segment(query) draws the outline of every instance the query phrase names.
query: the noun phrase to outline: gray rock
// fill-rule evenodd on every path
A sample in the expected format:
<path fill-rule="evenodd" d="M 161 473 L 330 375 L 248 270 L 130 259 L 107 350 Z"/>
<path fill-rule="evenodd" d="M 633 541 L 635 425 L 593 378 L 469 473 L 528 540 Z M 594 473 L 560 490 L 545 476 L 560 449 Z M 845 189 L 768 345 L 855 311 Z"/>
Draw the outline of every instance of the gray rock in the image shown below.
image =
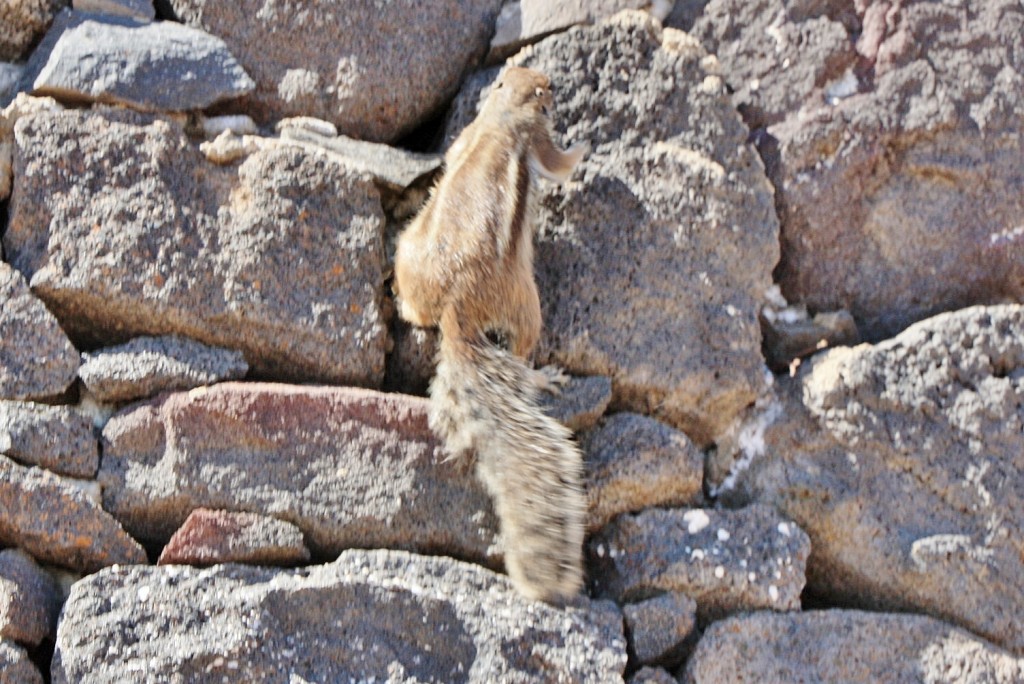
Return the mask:
<path fill-rule="evenodd" d="M 204 32 L 172 22 L 147 22 L 125 17 L 65 11 L 58 16 L 43 42 L 28 62 L 24 81 L 35 95 L 51 95 L 64 100 L 115 103 L 147 111 L 183 111 L 206 108 L 218 102 L 241 96 L 251 91 L 255 85 L 221 40 Z"/>
<path fill-rule="evenodd" d="M 805 583 L 805 566 L 810 550 L 809 538 L 801 529 L 766 506 L 757 505 L 735 511 L 702 509 L 651 509 L 635 515 L 622 515 L 593 537 L 588 544 L 591 576 L 597 595 L 623 602 L 636 602 L 664 592 L 681 592 L 696 600 L 699 620 L 704 623 L 738 611 L 763 609 L 786 611 L 800 609 L 800 595 Z"/>
<path fill-rule="evenodd" d="M 702 501 L 703 456 L 684 434 L 652 419 L 629 413 L 620 413 L 608 417 L 602 426 L 588 433 L 582 440 L 587 478 L 587 490 L 589 501 L 588 530 L 596 531 L 620 514 L 657 506 L 667 507 L 698 504 Z"/>
<path fill-rule="evenodd" d="M 346 548 L 396 548 L 429 553 L 442 553 L 497 566 L 497 525 L 487 494 L 468 464 L 443 460 L 442 452 L 428 426 L 426 399 L 348 388 L 319 388 L 251 383 L 226 383 L 187 393 L 174 394 L 127 409 L 109 420 L 103 432 L 103 456 L 98 480 L 102 484 L 105 507 L 137 538 L 158 544 L 165 543 L 193 509 L 201 507 L 260 513 L 291 522 L 300 529 L 316 557 L 331 558 Z"/>
<path fill-rule="evenodd" d="M 659 664 L 671 667 L 679 664 L 688 640 L 696 631 L 696 602 L 684 594 L 670 592 L 636 603 L 623 605 L 623 612 L 631 654 L 641 665 Z"/>
<path fill-rule="evenodd" d="M 74 380 L 80 361 L 79 353 L 70 342 L 55 318 L 32 293 L 22 275 L 5 263 L 0 261 L 0 371 L 0 398 L 22 400 L 47 399 L 63 394 Z"/>
<path fill-rule="evenodd" d="M 882 614 L 845 610 L 831 610 L 783 614 L 764 612 L 731 618 L 714 624 L 704 633 L 680 680 L 689 684 L 718 684 L 728 682 L 762 682 L 766 684 L 789 684 L 793 682 L 863 682 L 961 684 L 968 682 L 1007 684 L 1024 680 L 1024 661 L 965 631 L 924 616 L 901 614 Z"/>
<path fill-rule="evenodd" d="M 660 668 L 645 666 L 633 674 L 628 680 L 628 684 L 677 684 L 677 680 L 667 670 Z"/>
<path fill-rule="evenodd" d="M 21 118 L 16 125 L 16 179 L 4 245 L 8 256 L 73 337 L 89 347 L 116 344 L 138 335 L 182 335 L 208 344 L 241 350 L 258 378 L 379 386 L 383 376 L 386 333 L 381 314 L 383 216 L 377 190 L 369 179 L 356 175 L 328 157 L 290 147 L 256 152 L 237 167 L 221 167 L 207 162 L 175 123 L 123 110 L 47 112 Z"/>
<path fill-rule="evenodd" d="M 282 520 L 250 513 L 236 513 L 206 509 L 197 509 L 191 513 L 164 548 L 158 561 L 161 565 L 174 564 L 205 565 L 232 563 L 288 566 L 309 562 L 310 554 L 304 543 L 301 531 L 293 525 Z"/>
<path fill-rule="evenodd" d="M 22 65 L 4 62 L 0 62 L 0 107 L 5 107 L 14 97 L 18 90 L 18 86 L 24 71 L 24 66 Z"/>
<path fill-rule="evenodd" d="M 534 682 L 539 681 L 620 682 L 626 659 L 620 613 L 607 603 L 584 601 L 580 608 L 558 609 L 521 598 L 505 577 L 447 558 L 423 557 L 402 552 L 353 550 L 343 553 L 336 562 L 295 572 L 228 565 L 205 570 L 170 566 L 107 569 L 74 585 L 59 628 L 52 672 L 54 683 L 186 680 L 200 684 L 228 680 L 253 682 L 338 681 Z"/>
<path fill-rule="evenodd" d="M 565 142 L 590 141 L 594 147 L 564 186 L 542 185 L 537 271 L 545 324 L 539 360 L 559 364 L 572 374 L 611 376 L 614 388 L 613 406 L 654 416 L 684 430 L 700 447 L 712 442 L 766 386 L 757 315 L 778 256 L 778 227 L 771 188 L 756 150 L 745 142 L 748 132 L 730 102 L 715 61 L 684 33 L 664 30 L 645 12 L 625 12 L 597 26 L 571 29 L 520 53 L 510 61 L 545 72 L 552 80 L 556 99 L 552 115 L 557 129 L 566 131 Z M 471 119 L 487 73 L 463 91 L 448 129 L 449 137 Z"/>
<path fill-rule="evenodd" d="M 692 30 L 723 61 L 724 73 L 752 127 L 768 126 L 758 137 L 778 194 L 784 256 L 776 273 L 786 298 L 816 311 L 850 310 L 866 339 L 875 341 L 892 335 L 910 324 L 941 311 L 1024 298 L 1021 217 L 1024 213 L 1019 160 L 1024 157 L 1024 17 L 1018 0 L 993 0 L 966 6 L 917 0 L 895 3 L 838 1 L 792 3 L 781 0 L 712 0 Z"/>
<path fill-rule="evenodd" d="M 893 339 L 877 345 L 835 349 L 813 358 L 794 382 L 781 383 L 778 402 L 754 452 L 734 472 L 734 489 L 721 495 L 734 503 L 757 499 L 774 505 L 804 528 L 810 536 L 815 553 L 808 567 L 808 587 L 834 604 L 875 609 L 924 612 L 967 628 L 1019 654 L 1024 652 L 1024 624 L 1020 619 L 1024 589 L 1024 565 L 1017 534 L 1024 522 L 1024 305 L 971 308 L 921 321 Z"/>
<path fill-rule="evenodd" d="M 43 684 L 42 677 L 23 648 L 6 641 L 0 639 L 0 684 Z"/>
<path fill-rule="evenodd" d="M 30 556 L 18 549 L 0 550 L 0 639 L 7 639 L 29 646 L 38 646 L 45 638 L 52 638 L 55 634 L 62 596 L 59 588 L 52 578 L 38 566 Z"/>
<path fill-rule="evenodd" d="M 5 0 L 0 6 L 0 61 L 14 61 L 23 58 L 35 42 L 45 31 L 60 8 L 68 4 L 68 0 Z"/>
<path fill-rule="evenodd" d="M 526 44 L 533 43 L 548 35 L 579 24 L 590 24 L 613 15 L 619 11 L 629 9 L 643 9 L 651 4 L 650 0 L 580 0 L 576 2 L 550 2 L 546 0 L 515 0 L 504 5 L 497 18 L 494 35 L 491 41 L 487 62 L 492 63 L 508 58 Z M 668 4 L 660 1 L 659 5 Z"/>
<path fill-rule="evenodd" d="M 81 478 L 92 478 L 96 473 L 99 461 L 98 445 L 90 419 L 69 407 L 6 401 L 0 401 L 0 452 L 22 463 L 37 465 L 59 474 Z"/>
<path fill-rule="evenodd" d="M 539 400 L 544 410 L 575 432 L 579 432 L 593 427 L 604 413 L 612 398 L 612 387 L 610 378 L 599 376 L 571 377 L 568 383 L 556 394 L 546 392 L 540 393 Z"/>
<path fill-rule="evenodd" d="M 143 20 L 153 20 L 155 16 L 155 11 L 152 0 L 72 0 L 72 5 L 75 10 L 83 12 L 88 12 L 131 17 Z"/>
<path fill-rule="evenodd" d="M 182 337 L 137 337 L 126 344 L 83 354 L 83 363 L 77 373 L 96 400 L 103 402 L 123 402 L 151 396 L 164 391 L 183 390 L 227 380 L 244 378 L 248 370 L 243 354 L 233 350 L 213 347 Z"/>
<path fill-rule="evenodd" d="M 84 572 L 92 572 L 113 564 L 146 563 L 145 552 L 98 503 L 98 491 L 94 496 L 88 491 L 90 484 L 56 475 L 44 470 L 19 466 L 8 458 L 0 456 L 0 509 L 7 512 L 0 520 L 0 544 L 20 547 L 41 561 Z"/>
<path fill-rule="evenodd" d="M 387 190 L 399 193 L 418 179 L 433 173 L 442 165 L 441 155 L 410 152 L 386 145 L 353 139 L 343 135 L 325 136 L 297 127 L 286 126 L 281 131 L 282 139 L 307 144 L 330 151 L 343 159 L 346 166 L 358 171 L 368 173 Z"/>
<path fill-rule="evenodd" d="M 342 133 L 361 140 L 393 141 L 442 107 L 458 88 L 463 75 L 484 53 L 501 0 L 445 0 L 425 5 L 415 0 L 401 0 L 384 4 L 367 0 L 319 3 L 300 13 L 281 0 L 220 3 L 204 0 L 168 0 L 171 7 L 184 22 L 223 38 L 258 84 L 247 109 L 260 122 L 298 115 L 314 116 L 335 123 Z"/>

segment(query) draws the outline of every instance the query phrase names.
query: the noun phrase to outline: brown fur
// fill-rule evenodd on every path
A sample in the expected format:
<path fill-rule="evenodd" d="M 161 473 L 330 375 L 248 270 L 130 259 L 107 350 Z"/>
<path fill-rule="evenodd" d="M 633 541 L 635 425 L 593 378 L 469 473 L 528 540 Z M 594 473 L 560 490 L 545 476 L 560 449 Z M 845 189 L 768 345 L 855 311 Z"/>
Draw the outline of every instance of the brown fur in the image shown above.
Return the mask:
<path fill-rule="evenodd" d="M 431 387 L 431 424 L 453 454 L 476 451 L 479 473 L 494 497 L 505 541 L 507 569 L 517 587 L 528 596 L 554 601 L 567 599 L 581 588 L 584 500 L 581 483 L 581 457 L 568 431 L 538 408 L 534 391 L 548 384 L 548 377 L 526 365 L 541 333 L 541 311 L 533 271 L 533 244 L 537 175 L 562 183 L 588 148 L 582 145 L 564 152 L 555 145 L 547 112 L 553 102 L 548 78 L 537 72 L 512 66 L 504 72 L 473 123 L 462 132 L 445 157 L 445 173 L 425 206 L 399 238 L 394 268 L 400 315 L 415 325 L 441 327 L 438 373 Z M 492 344 L 500 339 L 506 350 Z"/>

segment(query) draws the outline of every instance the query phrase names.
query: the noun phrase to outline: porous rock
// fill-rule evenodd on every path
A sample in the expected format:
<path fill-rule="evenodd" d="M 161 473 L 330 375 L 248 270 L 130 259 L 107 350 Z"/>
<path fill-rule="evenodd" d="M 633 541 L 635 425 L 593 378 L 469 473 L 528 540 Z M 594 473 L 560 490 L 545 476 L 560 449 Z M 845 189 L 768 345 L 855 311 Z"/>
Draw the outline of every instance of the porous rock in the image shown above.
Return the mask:
<path fill-rule="evenodd" d="M 746 143 L 748 132 L 730 102 L 715 59 L 681 31 L 665 30 L 645 12 L 624 12 L 596 26 L 574 28 L 520 52 L 511 62 L 544 72 L 551 78 L 555 102 L 551 118 L 567 144 L 588 141 L 592 147 L 564 186 L 542 183 L 536 265 L 545 325 L 538 358 L 561 365 L 573 374 L 611 376 L 614 390 L 613 407 L 651 414 L 685 431 L 700 447 L 709 444 L 766 386 L 757 314 L 778 256 L 778 224 L 773 205 L 773 192 L 755 149 Z M 457 100 L 448 129 L 448 139 L 469 122 L 494 70 L 471 81 Z"/>
<path fill-rule="evenodd" d="M 98 443 L 93 433 L 91 421 L 84 415 L 67 406 L 52 406 L 24 402 L 0 401 L 0 452 L 22 463 L 37 465 L 59 474 L 81 478 L 90 478 L 95 475 L 99 462 Z"/>
<path fill-rule="evenodd" d="M 160 337 L 139 337 L 121 345 L 83 354 L 83 363 L 77 373 L 93 397 L 100 402 L 122 402 L 152 396 L 160 392 L 188 389 L 221 381 L 243 378 L 249 369 L 242 353 L 234 350 L 213 347 L 185 338 L 174 336 Z"/>
<path fill-rule="evenodd" d="M 25 88 L 38 95 L 51 95 L 60 99 L 121 104 L 148 111 L 186 111 L 206 108 L 218 102 L 242 96 L 254 89 L 254 83 L 230 53 L 223 41 L 202 31 L 171 22 L 147 22 L 124 16 L 64 11 L 55 20 L 45 39 L 29 60 L 24 77 Z"/>
<path fill-rule="evenodd" d="M 230 563 L 288 566 L 307 562 L 310 557 L 300 530 L 290 523 L 267 516 L 206 509 L 197 509 L 192 512 L 163 549 L 158 562 L 163 565 L 172 564 L 207 565 Z"/>
<path fill-rule="evenodd" d="M 644 666 L 636 672 L 627 680 L 629 684 L 677 684 L 677 679 L 671 675 L 668 671 L 660 667 L 656 667 Z"/>
<path fill-rule="evenodd" d="M 146 563 L 145 552 L 102 507 L 81 481 L 65 478 L 35 467 L 28 469 L 0 455 L 0 510 L 7 511 L 0 519 L 0 544 L 20 547 L 41 561 L 84 572 L 92 572 L 113 564 Z"/>
<path fill-rule="evenodd" d="M 402 0 L 383 4 L 369 0 L 330 0 L 297 12 L 288 2 L 255 0 L 227 3 L 205 0 L 169 0 L 169 4 L 183 22 L 222 37 L 257 84 L 246 109 L 262 122 L 298 115 L 313 116 L 336 123 L 340 132 L 360 140 L 393 141 L 439 109 L 456 91 L 463 75 L 484 54 L 501 0 L 444 0 L 425 4 L 412 0 Z"/>
<path fill-rule="evenodd" d="M 632 413 L 620 413 L 608 417 L 600 427 L 591 431 L 582 439 L 589 503 L 587 530 L 596 531 L 620 514 L 657 506 L 666 507 L 699 504 L 702 498 L 703 456 L 684 434 L 652 419 Z"/>
<path fill-rule="evenodd" d="M 780 0 L 711 0 L 693 26 L 694 34 L 723 61 L 723 72 L 752 128 L 766 127 L 756 136 L 778 193 L 783 258 L 776 273 L 786 298 L 818 312 L 845 308 L 852 313 L 866 339 L 877 341 L 937 312 L 1024 298 L 1024 197 L 1020 170 L 1024 147 L 1024 9 L 1017 0 L 997 0 L 964 4 L 909 0 L 902 2 L 784 2 Z"/>
<path fill-rule="evenodd" d="M 497 524 L 487 495 L 468 464 L 444 459 L 427 422 L 427 400 L 352 388 L 305 387 L 254 383 L 225 383 L 185 393 L 173 394 L 129 408 L 112 418 L 103 431 L 103 457 L 99 474 L 105 505 L 137 538 L 163 545 L 193 509 L 201 507 L 260 513 L 293 523 L 302 531 L 311 551 L 319 558 L 333 557 L 346 548 L 395 548 L 448 555 L 495 564 Z"/>
<path fill-rule="evenodd" d="M 607 603 L 586 601 L 578 608 L 559 609 L 521 598 L 506 578 L 479 567 L 450 559 L 418 556 L 403 552 L 352 550 L 327 565 L 292 571 L 226 565 L 204 570 L 174 566 L 107 569 L 74 585 L 59 628 L 52 672 L 55 684 L 74 682 L 119 683 L 142 675 L 154 679 L 181 677 L 196 684 L 231 681 L 389 681 L 393 679 L 442 682 L 549 681 L 606 682 L 620 680 L 627 660 L 619 612 Z"/>
<path fill-rule="evenodd" d="M 751 453 L 743 468 L 733 468 L 733 489 L 721 498 L 735 502 L 758 500 L 771 503 L 798 522 L 811 536 L 813 552 L 808 567 L 808 587 L 834 603 L 876 609 L 924 612 L 965 627 L 1017 653 L 1024 653 L 1024 629 L 1019 618 L 1024 587 L 1024 562 L 1015 531 L 1024 528 L 1024 306 L 974 307 L 924 320 L 884 343 L 832 350 L 813 358 L 794 381 L 781 383 L 776 408 L 763 429 L 759 453 Z"/>
<path fill-rule="evenodd" d="M 61 7 L 67 6 L 69 0 L 5 0 L 0 6 L 0 60 L 13 61 L 23 58 L 34 43 L 45 31 Z"/>
<path fill-rule="evenodd" d="M 72 7 L 78 11 L 130 17 L 143 20 L 153 20 L 155 16 L 155 10 L 152 0 L 72 0 Z"/>
<path fill-rule="evenodd" d="M 43 678 L 24 649 L 6 640 L 0 640 L 0 684 L 43 684 Z"/>
<path fill-rule="evenodd" d="M 540 404 L 546 412 L 574 432 L 579 432 L 593 427 L 604 413 L 612 398 L 612 386 L 609 378 L 600 376 L 571 377 L 564 387 L 553 393 L 543 391 L 539 397 Z"/>
<path fill-rule="evenodd" d="M 7 255 L 74 338 L 90 346 L 117 344 L 137 335 L 183 335 L 211 345 L 241 350 L 258 377 L 379 386 L 383 375 L 386 333 L 381 314 L 383 214 L 374 184 L 327 157 L 290 147 L 257 152 L 238 166 L 224 168 L 205 162 L 177 124 L 154 117 L 121 110 L 46 112 L 21 118 L 16 125 L 16 178 L 4 244 Z"/>
<path fill-rule="evenodd" d="M 800 681 L 837 682 L 890 682 L 894 684 L 988 682 L 995 684 L 1010 684 L 1024 679 L 1024 661 L 972 634 L 934 619 L 919 615 L 869 613 L 852 610 L 828 610 L 791 613 L 760 612 L 731 618 L 711 625 L 701 638 L 680 679 L 687 684 L 712 684 L 753 681 L 769 684 L 787 684 Z"/>
<path fill-rule="evenodd" d="M 592 583 L 597 595 L 612 598 L 619 602 L 637 602 L 664 592 L 682 592 L 697 601 L 698 616 L 702 623 L 739 611 L 761 609 L 798 610 L 805 581 L 805 566 L 810 549 L 808 537 L 802 530 L 767 506 L 756 505 L 738 510 L 682 509 L 649 509 L 638 514 L 622 515 L 592 537 L 588 545 Z"/>
<path fill-rule="evenodd" d="M 56 319 L 30 290 L 23 276 L 6 263 L 0 262 L 0 355 L 0 398 L 22 400 L 47 399 L 64 393 L 74 380 L 80 361 L 80 355 L 65 334 Z"/>
<path fill-rule="evenodd" d="M 638 662 L 646 665 L 655 664 L 670 666 L 677 665 L 690 638 L 696 627 L 696 602 L 684 594 L 673 592 L 669 592 L 640 602 L 623 605 L 623 613 L 631 654 Z"/>
<path fill-rule="evenodd" d="M 30 556 L 18 549 L 5 549 L 0 552 L 0 639 L 8 639 L 29 646 L 37 646 L 43 639 L 54 636 L 62 598 L 59 588 L 51 577 L 37 565 Z"/>

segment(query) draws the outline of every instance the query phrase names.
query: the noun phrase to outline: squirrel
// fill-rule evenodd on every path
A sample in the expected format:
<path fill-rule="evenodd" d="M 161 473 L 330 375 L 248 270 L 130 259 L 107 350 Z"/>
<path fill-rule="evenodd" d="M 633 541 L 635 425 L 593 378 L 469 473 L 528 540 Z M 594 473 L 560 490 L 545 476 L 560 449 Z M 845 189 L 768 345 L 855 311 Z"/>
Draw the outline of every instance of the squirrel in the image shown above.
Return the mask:
<path fill-rule="evenodd" d="M 548 110 L 554 104 L 549 79 L 541 73 L 521 67 L 506 67 L 473 122 L 458 136 L 444 157 L 444 172 L 424 206 L 397 239 L 394 279 L 400 317 L 417 326 L 440 328 L 437 370 L 430 387 L 429 425 L 442 440 L 450 458 L 475 453 L 478 473 L 493 499 L 504 542 L 506 571 L 519 593 L 552 603 L 567 603 L 583 585 L 582 552 L 586 503 L 582 485 L 582 458 L 570 430 L 543 412 L 537 401 L 538 390 L 555 391 L 568 378 L 552 367 L 536 370 L 528 362 L 541 334 L 541 309 L 533 268 L 537 180 L 539 175 L 561 184 L 590 147 L 583 143 L 563 152 L 554 141 Z"/>

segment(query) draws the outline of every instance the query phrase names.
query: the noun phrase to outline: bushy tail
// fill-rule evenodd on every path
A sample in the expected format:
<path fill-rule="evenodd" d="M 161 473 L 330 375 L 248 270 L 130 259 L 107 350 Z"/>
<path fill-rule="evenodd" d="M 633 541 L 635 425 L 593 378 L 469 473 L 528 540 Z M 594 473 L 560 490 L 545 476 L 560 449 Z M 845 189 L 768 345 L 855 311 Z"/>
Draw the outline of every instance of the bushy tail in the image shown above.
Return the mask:
<path fill-rule="evenodd" d="M 447 313 L 443 319 L 437 373 L 431 385 L 430 425 L 453 457 L 475 451 L 478 473 L 493 497 L 495 508 L 501 524 L 507 572 L 518 590 L 528 597 L 561 604 L 575 595 L 583 584 L 582 555 L 586 501 L 582 486 L 582 457 L 567 428 L 544 413 L 537 403 L 534 373 L 522 360 L 485 340 L 464 338 L 453 315 Z"/>

